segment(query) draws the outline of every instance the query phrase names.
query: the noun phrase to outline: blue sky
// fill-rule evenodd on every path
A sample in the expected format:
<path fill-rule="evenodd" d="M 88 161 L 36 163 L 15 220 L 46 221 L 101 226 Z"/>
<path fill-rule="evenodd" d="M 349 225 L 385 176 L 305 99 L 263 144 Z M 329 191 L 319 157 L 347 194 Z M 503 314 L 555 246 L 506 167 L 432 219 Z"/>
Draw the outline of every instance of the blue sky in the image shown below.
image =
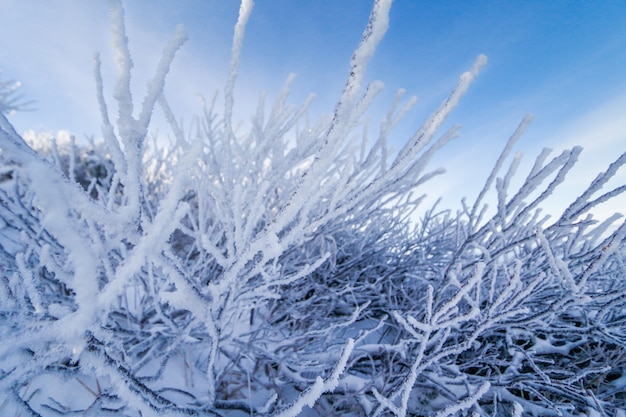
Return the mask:
<path fill-rule="evenodd" d="M 490 61 L 448 122 L 463 124 L 462 134 L 434 162 L 433 168 L 444 164 L 449 173 L 423 190 L 434 196 L 443 194 L 445 206 L 455 206 L 461 195 L 474 196 L 504 143 L 526 113 L 533 113 L 536 118 L 519 145 L 528 165 L 543 147 L 553 147 L 557 153 L 565 147 L 580 145 L 586 148 L 561 195 L 555 195 L 555 211 L 592 180 L 596 172 L 626 149 L 626 1 L 597 1 L 527 0 L 523 1 L 451 0 L 432 1 L 396 0 L 391 10 L 390 27 L 369 68 L 368 78 L 384 81 L 386 88 L 372 112 L 372 123 L 377 123 L 398 87 L 420 100 L 393 137 L 398 147 L 451 90 L 460 74 L 470 67 L 477 54 L 485 53 Z M 78 136 L 100 133 L 92 70 L 93 52 L 102 53 L 106 88 L 114 79 L 106 0 L 0 0 L 0 65 L 3 77 L 22 81 L 24 96 L 35 101 L 32 111 L 13 114 L 12 119 L 18 130 L 70 130 Z M 297 74 L 291 101 L 298 104 L 312 91 L 318 96 L 310 115 L 331 112 L 347 75 L 349 59 L 366 24 L 371 5 L 367 0 L 257 0 L 246 33 L 236 96 L 236 112 L 240 120 L 247 121 L 260 93 L 266 91 L 271 98 L 291 71 Z M 231 38 L 239 6 L 235 0 L 125 0 L 126 20 L 135 66 L 135 101 L 141 102 L 144 87 L 166 41 L 178 23 L 186 25 L 190 38 L 175 62 L 165 90 L 178 116 L 188 121 L 201 110 L 197 95 L 211 97 L 226 80 Z M 615 184 L 626 183 L 626 176 L 622 172 Z M 612 211 L 626 200 L 606 209 Z"/>

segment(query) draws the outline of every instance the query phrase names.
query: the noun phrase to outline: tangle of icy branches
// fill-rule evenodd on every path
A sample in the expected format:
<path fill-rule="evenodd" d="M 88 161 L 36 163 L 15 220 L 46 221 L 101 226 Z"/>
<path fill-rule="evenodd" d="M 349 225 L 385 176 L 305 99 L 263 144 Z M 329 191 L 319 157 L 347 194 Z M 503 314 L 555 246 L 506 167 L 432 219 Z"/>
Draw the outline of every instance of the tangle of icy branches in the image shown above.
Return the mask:
<path fill-rule="evenodd" d="M 360 44 L 352 56 L 347 82 L 331 117 L 311 124 L 306 116 L 311 97 L 298 107 L 288 104 L 291 76 L 268 111 L 262 98 L 248 130 L 233 130 L 234 92 L 245 30 L 254 2 L 243 0 L 234 33 L 231 63 L 224 91 L 224 115 L 215 113 L 215 99 L 194 131 L 184 132 L 165 97 L 164 86 L 173 59 L 187 37 L 180 27 L 164 50 L 136 119 L 131 87 L 132 58 L 126 35 L 124 10 L 118 0 L 110 1 L 117 81 L 112 89 L 119 115 L 111 119 L 98 55 L 94 66 L 103 142 L 88 146 L 55 142 L 44 148 L 25 141 L 4 114 L 15 106 L 0 83 L 0 387 L 2 414 L 84 415 L 439 415 L 622 415 L 626 369 L 626 320 L 625 245 L 626 225 L 614 227 L 617 215 L 596 226 L 589 210 L 625 191 L 626 185 L 594 197 L 626 161 L 623 153 L 550 225 L 538 210 L 574 165 L 581 149 L 576 147 L 549 159 L 549 150 L 542 152 L 517 191 L 510 188 L 522 155 L 515 156 L 506 172 L 500 172 L 531 118 L 526 117 L 512 135 L 475 201 L 456 212 L 428 210 L 418 222 L 412 220 L 423 197 L 414 192 L 441 170 L 427 171 L 432 155 L 457 134 L 457 128 L 438 132 L 487 59 L 481 55 L 446 99 L 394 156 L 388 150 L 388 135 L 416 100 L 398 92 L 373 143 L 352 141 L 383 83 L 364 84 L 366 67 L 387 28 L 391 0 L 376 0 Z M 175 142 L 166 149 L 146 140 L 157 102 L 171 125 Z M 495 213 L 488 219 L 485 199 L 492 186 L 496 190 Z"/>

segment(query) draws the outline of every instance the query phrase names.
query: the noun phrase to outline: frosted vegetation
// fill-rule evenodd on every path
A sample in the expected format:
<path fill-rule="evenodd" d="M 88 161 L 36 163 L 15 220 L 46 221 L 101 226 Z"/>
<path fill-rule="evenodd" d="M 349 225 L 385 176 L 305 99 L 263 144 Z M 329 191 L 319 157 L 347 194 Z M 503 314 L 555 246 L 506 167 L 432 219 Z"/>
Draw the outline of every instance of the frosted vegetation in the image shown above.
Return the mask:
<path fill-rule="evenodd" d="M 207 107 L 197 127 L 183 132 L 162 90 L 171 62 L 187 37 L 180 27 L 166 47 L 140 106 L 130 94 L 132 64 L 121 3 L 110 2 L 117 81 L 113 87 L 103 85 L 97 56 L 95 74 L 104 140 L 78 146 L 74 141 L 28 144 L 8 121 L 8 112 L 19 107 L 11 82 L 0 87 L 0 415 L 150 416 L 154 415 L 287 416 L 623 416 L 626 399 L 626 225 L 616 222 L 618 216 L 596 223 L 588 212 L 626 189 L 600 190 L 626 161 L 626 153 L 616 158 L 555 220 L 542 217 L 539 208 L 574 165 L 581 148 L 568 149 L 555 156 L 542 151 L 529 173 L 516 173 L 520 157 L 507 158 L 531 118 L 523 120 L 506 145 L 480 195 L 454 212 L 419 207 L 424 183 L 442 171 L 428 169 L 431 156 L 456 134 L 456 128 L 440 133 L 441 126 L 487 60 L 481 55 L 446 99 L 396 153 L 388 149 L 388 135 L 414 102 L 399 92 L 373 141 L 362 136 L 364 119 L 382 84 L 363 85 L 366 66 L 387 27 L 390 1 L 376 0 L 361 42 L 352 57 L 346 86 L 330 117 L 311 124 L 306 105 L 288 105 L 289 82 L 270 107 L 262 99 L 248 126 L 233 126 L 234 91 L 245 28 L 253 2 L 243 0 L 235 30 L 230 69 L 224 91 Z M 162 111 L 171 125 L 172 144 L 164 146 L 147 138 L 154 111 Z M 516 174 L 524 177 L 518 189 L 509 185 Z M 119 113 L 109 114 L 109 90 Z M 496 208 L 488 217 L 487 203 Z M 492 188 L 496 199 L 486 201 Z"/>

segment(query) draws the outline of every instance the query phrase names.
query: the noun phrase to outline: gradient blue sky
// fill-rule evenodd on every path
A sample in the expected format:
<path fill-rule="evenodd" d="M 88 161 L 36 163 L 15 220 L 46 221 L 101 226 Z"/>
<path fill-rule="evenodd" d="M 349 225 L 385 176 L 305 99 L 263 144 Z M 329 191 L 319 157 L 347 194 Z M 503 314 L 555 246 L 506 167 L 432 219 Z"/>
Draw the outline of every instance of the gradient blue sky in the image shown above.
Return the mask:
<path fill-rule="evenodd" d="M 478 54 L 485 53 L 490 61 L 448 122 L 463 124 L 462 134 L 434 162 L 433 168 L 443 164 L 449 172 L 424 190 L 433 196 L 443 195 L 445 206 L 455 206 L 461 195 L 474 197 L 505 142 L 526 112 L 536 117 L 519 146 L 529 166 L 543 146 L 558 151 L 577 144 L 586 148 L 562 193 L 555 196 L 555 211 L 591 181 L 597 172 L 626 149 L 626 1 L 610 1 L 518 0 L 450 0 L 430 1 L 396 0 L 391 8 L 390 27 L 369 68 L 368 78 L 382 80 L 387 88 L 372 111 L 372 123 L 378 122 L 396 90 L 402 87 L 420 100 L 393 137 L 398 147 L 452 89 L 460 73 L 468 69 Z M 101 52 L 106 86 L 113 86 L 114 76 L 106 0 L 0 0 L 0 65 L 3 77 L 22 81 L 22 94 L 35 101 L 34 111 L 17 113 L 11 117 L 18 130 L 70 130 L 78 136 L 100 133 L 92 70 L 93 52 Z M 291 102 L 299 103 L 312 91 L 318 96 L 310 114 L 330 113 L 342 89 L 351 53 L 358 44 L 372 5 L 368 0 L 257 0 L 246 33 L 236 97 L 237 118 L 247 121 L 261 91 L 272 97 L 290 72 L 297 73 Z M 178 117 L 188 120 L 202 110 L 196 96 L 212 97 L 226 79 L 231 39 L 239 5 L 236 0 L 125 0 L 130 49 L 135 61 L 135 101 L 140 104 L 146 83 L 165 43 L 178 23 L 186 25 L 190 38 L 175 61 L 165 91 Z M 606 210 L 626 207 L 625 199 Z M 623 172 L 614 184 L 626 183 Z"/>

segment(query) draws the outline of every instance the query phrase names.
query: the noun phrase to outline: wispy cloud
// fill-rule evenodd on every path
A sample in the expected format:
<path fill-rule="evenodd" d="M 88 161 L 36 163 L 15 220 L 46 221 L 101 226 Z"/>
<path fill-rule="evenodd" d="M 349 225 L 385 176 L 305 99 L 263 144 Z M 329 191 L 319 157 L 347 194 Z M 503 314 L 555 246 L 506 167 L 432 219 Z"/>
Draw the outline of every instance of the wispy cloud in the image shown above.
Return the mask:
<path fill-rule="evenodd" d="M 23 93 L 35 102 L 35 111 L 14 115 L 14 121 L 21 130 L 33 127 L 55 130 L 69 127 L 73 124 L 79 128 L 93 124 L 92 114 L 97 114 L 95 103 L 91 106 L 94 88 L 91 73 L 93 52 L 101 47 L 107 40 L 106 4 L 98 2 L 62 1 L 57 0 L 24 2 L 13 0 L 4 0 L 0 7 L 1 22 L 0 37 L 4 41 L 0 53 L 0 64 L 10 76 L 23 81 Z"/>
<path fill-rule="evenodd" d="M 626 119 L 623 114 L 626 107 L 626 91 L 622 91 L 608 101 L 589 111 L 577 120 L 566 126 L 555 134 L 555 141 L 559 147 L 571 147 L 577 145 L 582 146 L 584 149 L 568 180 L 564 185 L 562 200 L 568 200 L 589 184 L 596 177 L 599 172 L 603 171 L 624 152 L 626 152 Z M 605 218 L 616 212 L 620 212 L 626 215 L 626 195 L 622 195 L 597 208 L 593 213 L 600 218 Z M 611 181 L 604 186 L 600 193 L 606 192 L 618 186 L 626 184 L 626 167 L 622 167 Z"/>

